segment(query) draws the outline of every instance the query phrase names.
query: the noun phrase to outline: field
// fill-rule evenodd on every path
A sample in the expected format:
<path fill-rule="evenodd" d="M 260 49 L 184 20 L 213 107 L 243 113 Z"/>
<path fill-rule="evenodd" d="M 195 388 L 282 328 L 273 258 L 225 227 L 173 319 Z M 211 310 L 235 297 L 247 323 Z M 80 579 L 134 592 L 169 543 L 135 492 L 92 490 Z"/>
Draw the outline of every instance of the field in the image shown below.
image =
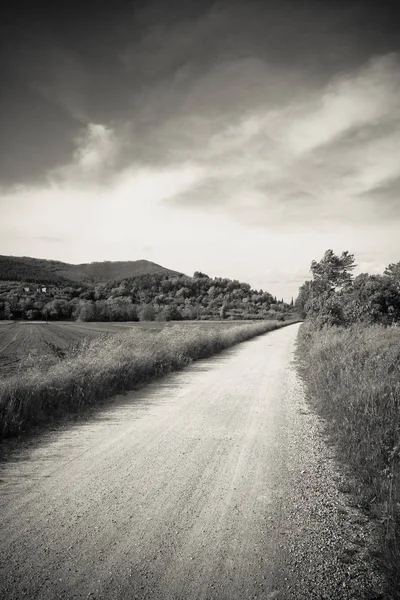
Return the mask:
<path fill-rule="evenodd" d="M 163 322 L 159 321 L 141 322 L 53 322 L 49 323 L 39 322 L 18 322 L 0 321 L 0 378 L 12 375 L 23 369 L 28 368 L 39 363 L 42 368 L 55 364 L 59 359 L 64 357 L 85 339 L 93 339 L 101 335 L 128 332 L 131 328 L 136 328 L 154 331 L 173 326 L 174 322 Z M 233 323 L 229 322 L 203 321 L 200 326 L 209 328 L 219 326 L 232 327 Z M 185 327 L 199 325 L 199 321 L 186 321 L 179 324 Z"/>
<path fill-rule="evenodd" d="M 85 339 L 92 339 L 100 335 L 116 333 L 126 331 L 128 327 L 136 326 L 147 327 L 162 327 L 166 323 L 89 323 L 69 322 L 45 323 L 39 322 L 35 323 L 23 322 L 0 322 L 0 376 L 4 377 L 14 373 L 19 369 L 28 367 L 38 361 L 44 366 L 52 364 L 58 359 L 63 357 L 75 346 Z"/>
<path fill-rule="evenodd" d="M 152 323 L 153 331 L 146 330 L 142 325 L 116 324 L 120 331 L 109 333 L 114 325 L 60 324 L 56 326 L 43 324 L 17 324 L 9 327 L 11 334 L 7 330 L 7 324 L 4 335 L 9 336 L 10 342 L 5 348 L 5 356 L 12 346 L 21 366 L 0 380 L 0 437 L 14 435 L 34 424 L 44 423 L 78 410 L 82 407 L 95 404 L 121 391 L 132 389 L 166 373 L 184 368 L 191 361 L 207 357 L 242 341 L 290 324 L 290 322 L 263 321 L 250 323 L 186 322 Z M 79 336 L 81 341 L 68 351 L 62 349 L 63 355 L 57 354 L 52 346 L 47 354 L 43 352 L 54 342 L 66 348 L 78 340 Z M 29 359 L 29 336 L 35 340 L 37 356 Z M 23 357 L 28 351 L 28 358 Z"/>

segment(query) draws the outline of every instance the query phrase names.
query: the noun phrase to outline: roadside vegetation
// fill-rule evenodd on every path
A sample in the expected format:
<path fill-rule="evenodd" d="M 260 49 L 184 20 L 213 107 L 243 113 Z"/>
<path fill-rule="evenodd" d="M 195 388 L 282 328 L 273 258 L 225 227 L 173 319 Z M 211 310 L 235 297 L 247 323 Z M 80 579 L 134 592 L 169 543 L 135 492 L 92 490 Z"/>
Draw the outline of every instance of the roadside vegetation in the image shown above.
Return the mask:
<path fill-rule="evenodd" d="M 20 322 L 7 321 L 0 324 L 0 378 L 5 378 L 18 371 L 24 370 L 33 365 L 37 365 L 39 360 L 42 369 L 46 369 L 68 354 L 85 339 L 91 339 L 106 333 L 114 334 L 125 331 L 130 327 L 154 328 L 155 327 L 160 329 L 168 324 L 164 322 L 116 322 L 86 323 L 72 321 L 44 323 L 33 323 L 28 321 Z"/>
<path fill-rule="evenodd" d="M 352 273 L 355 266 L 353 255 L 345 252 L 338 257 L 329 249 L 320 262 L 313 261 L 311 268 L 313 279 L 302 285 L 296 304 L 300 314 L 307 320 L 300 329 L 298 344 L 299 368 L 305 383 L 310 402 L 325 420 L 328 433 L 336 446 L 338 455 L 350 469 L 349 488 L 360 506 L 375 519 L 381 534 L 381 561 L 389 581 L 391 597 L 400 598 L 400 326 L 400 263 L 388 267 L 383 275 L 362 274 L 354 279 Z"/>
<path fill-rule="evenodd" d="M 40 361 L 27 370 L 20 370 L 18 374 L 0 381 L 0 438 L 16 435 L 34 425 L 42 424 L 76 411 L 85 406 L 97 404 L 102 400 L 119 392 L 132 389 L 166 373 L 181 369 L 194 360 L 207 357 L 240 342 L 289 324 L 291 322 L 265 321 L 260 323 L 199 325 L 178 324 L 159 330 L 146 331 L 139 328 L 133 328 L 124 333 L 101 336 L 95 339 L 85 341 L 74 351 L 49 368 L 41 368 Z"/>

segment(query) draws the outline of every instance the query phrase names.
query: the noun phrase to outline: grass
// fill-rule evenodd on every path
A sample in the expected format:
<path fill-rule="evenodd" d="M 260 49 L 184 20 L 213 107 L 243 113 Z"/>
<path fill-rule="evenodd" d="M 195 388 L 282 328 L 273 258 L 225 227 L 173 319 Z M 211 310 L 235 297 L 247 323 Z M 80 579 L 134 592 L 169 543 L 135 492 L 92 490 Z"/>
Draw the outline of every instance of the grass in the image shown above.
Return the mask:
<path fill-rule="evenodd" d="M 3 322 L 0 326 L 0 367 L 1 379 L 26 368 L 26 363 L 30 361 L 36 362 L 39 358 L 43 368 L 49 367 L 70 351 L 71 347 L 80 343 L 86 338 L 92 339 L 105 333 L 115 333 L 126 331 L 127 327 L 144 327 L 145 329 L 154 328 L 161 329 L 168 324 L 164 322 L 105 322 L 53 321 L 48 323 L 24 321 L 20 322 Z"/>
<path fill-rule="evenodd" d="M 381 522 L 382 543 L 381 558 L 390 583 L 392 597 L 400 598 L 400 584 L 400 328 L 356 325 L 346 329 L 332 327 L 318 330 L 307 323 L 300 328 L 298 343 L 299 366 L 312 403 L 319 413 L 325 418 L 329 433 L 338 450 L 338 456 L 350 466 L 355 479 L 352 489 L 359 505 Z"/>
<path fill-rule="evenodd" d="M 152 332 L 135 328 L 123 333 L 102 336 L 98 338 L 85 340 L 78 348 L 49 368 L 41 368 L 40 363 L 0 382 L 0 438 L 17 435 L 31 426 L 45 423 L 89 405 L 93 405 L 119 392 L 132 389 L 166 373 L 181 369 L 194 360 L 207 357 L 233 345 L 256 336 L 290 324 L 290 322 L 267 321 L 248 324 L 217 325 L 213 327 L 176 325 Z"/>

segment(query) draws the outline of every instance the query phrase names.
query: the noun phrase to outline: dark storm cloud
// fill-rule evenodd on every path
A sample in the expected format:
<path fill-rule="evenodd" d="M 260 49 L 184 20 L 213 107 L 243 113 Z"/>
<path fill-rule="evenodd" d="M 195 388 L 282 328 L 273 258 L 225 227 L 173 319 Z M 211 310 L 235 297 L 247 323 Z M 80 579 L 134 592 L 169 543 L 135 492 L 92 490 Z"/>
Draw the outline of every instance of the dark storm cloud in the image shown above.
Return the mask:
<path fill-rule="evenodd" d="M 231 122 L 266 105 L 272 108 L 291 98 L 302 97 L 304 90 L 324 86 L 336 72 L 348 72 L 365 62 L 369 56 L 396 49 L 395 15 L 389 4 L 348 3 L 306 2 L 178 2 L 160 3 L 112 2 L 66 2 L 47 4 L 40 1 L 27 3 L 15 2 L 2 22 L 2 86 L 1 101 L 2 135 L 0 184 L 29 183 L 43 179 L 54 169 L 73 163 L 88 125 L 102 125 L 118 143 L 113 149 L 113 160 L 107 162 L 104 169 L 114 172 L 131 164 L 166 164 L 200 158 L 211 137 L 224 131 Z"/>
<path fill-rule="evenodd" d="M 71 116 L 58 105 L 41 96 L 31 87 L 15 78 L 3 76 L 0 96 L 1 100 L 0 113 L 0 185 L 40 181 L 44 178 L 44 168 L 48 169 L 61 163 L 73 152 L 75 147 L 74 138 L 79 132 L 80 127 Z"/>

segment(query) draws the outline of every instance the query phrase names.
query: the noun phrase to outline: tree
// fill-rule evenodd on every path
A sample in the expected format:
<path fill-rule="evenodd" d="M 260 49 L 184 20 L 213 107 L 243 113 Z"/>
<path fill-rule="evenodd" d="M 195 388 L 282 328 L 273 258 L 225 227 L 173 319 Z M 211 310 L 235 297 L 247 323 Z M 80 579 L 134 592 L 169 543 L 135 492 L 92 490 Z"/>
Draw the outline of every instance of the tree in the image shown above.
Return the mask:
<path fill-rule="evenodd" d="M 300 287 L 298 297 L 295 304 L 301 318 L 312 318 L 320 327 L 326 324 L 333 325 L 345 325 L 345 320 L 340 292 L 350 287 L 353 277 L 352 271 L 355 267 L 354 256 L 347 251 L 338 256 L 330 249 L 325 252 L 322 259 L 318 262 L 313 259 L 310 269 L 313 277 L 312 281 L 307 281 Z"/>
<path fill-rule="evenodd" d="M 75 310 L 75 319 L 82 321 L 95 321 L 95 303 L 91 301 L 85 300 L 81 300 Z"/>
<path fill-rule="evenodd" d="M 101 300 L 105 300 L 107 298 L 107 294 L 106 289 L 104 284 L 99 284 L 95 286 L 94 293 L 94 299 L 97 301 Z"/>
<path fill-rule="evenodd" d="M 295 307 L 301 318 L 306 318 L 309 312 L 313 296 L 313 281 L 307 280 L 300 286 L 298 295 L 295 302 Z"/>
<path fill-rule="evenodd" d="M 221 319 L 225 319 L 226 318 L 227 308 L 227 304 L 228 303 L 224 302 L 223 303 L 220 310 L 220 315 Z"/>
<path fill-rule="evenodd" d="M 199 316 L 199 308 L 200 307 L 187 305 L 183 308 L 181 313 L 182 315 L 182 319 L 196 320 Z"/>
<path fill-rule="evenodd" d="M 391 263 L 386 267 L 384 271 L 384 275 L 387 275 L 392 277 L 396 279 L 400 279 L 400 262 L 396 263 Z"/>
<path fill-rule="evenodd" d="M 394 284 L 396 288 L 400 291 L 400 262 L 396 263 L 393 263 L 389 264 L 389 266 L 385 268 L 384 273 L 384 275 L 388 277 Z"/>
<path fill-rule="evenodd" d="M 385 325 L 400 321 L 400 295 L 395 282 L 391 278 L 384 275 L 374 275 L 362 274 L 355 278 L 352 286 L 346 289 L 346 291 L 340 296 L 344 312 L 346 323 L 349 324 L 357 322 L 378 323 Z"/>
<path fill-rule="evenodd" d="M 12 320 L 14 317 L 10 302 L 6 301 L 4 304 L 4 319 L 7 320 Z"/>
<path fill-rule="evenodd" d="M 155 317 L 155 312 L 154 307 L 150 304 L 144 304 L 140 309 L 138 315 L 140 321 L 154 321 Z"/>
<path fill-rule="evenodd" d="M 109 319 L 112 321 L 124 321 L 137 320 L 136 309 L 132 302 L 130 297 L 123 297 L 111 297 L 107 299 L 106 304 L 108 309 Z"/>
<path fill-rule="evenodd" d="M 341 256 L 334 254 L 333 250 L 328 249 L 325 253 L 322 259 L 318 262 L 313 260 L 311 264 L 311 271 L 314 281 L 318 281 L 324 284 L 327 289 L 335 290 L 340 289 L 351 282 L 352 278 L 352 272 L 356 266 L 354 259 L 354 255 L 349 253 L 348 251 L 342 252 Z"/>

